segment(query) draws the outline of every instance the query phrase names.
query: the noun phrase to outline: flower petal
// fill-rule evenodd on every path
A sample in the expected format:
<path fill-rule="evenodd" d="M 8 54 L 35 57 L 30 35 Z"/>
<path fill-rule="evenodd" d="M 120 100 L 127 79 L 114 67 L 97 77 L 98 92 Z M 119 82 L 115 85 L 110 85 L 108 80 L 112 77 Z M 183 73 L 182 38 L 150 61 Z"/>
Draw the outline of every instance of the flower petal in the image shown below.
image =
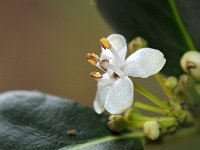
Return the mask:
<path fill-rule="evenodd" d="M 122 68 L 126 75 L 136 77 L 146 78 L 160 71 L 163 67 L 166 61 L 166 60 L 164 57 L 163 53 L 158 50 L 153 49 L 149 48 L 143 48 L 141 49 L 140 49 L 128 57 L 125 64 Z"/>
<path fill-rule="evenodd" d="M 107 39 L 110 43 L 114 49 L 115 49 L 122 61 L 126 60 L 125 59 L 125 58 L 127 51 L 127 44 L 125 39 L 124 36 L 123 36 L 119 34 L 111 34 L 111 35 L 107 37 Z M 106 59 L 110 60 L 110 62 L 111 64 L 114 58 L 113 54 L 108 50 L 104 50 L 102 47 L 101 59 Z"/>
<path fill-rule="evenodd" d="M 121 59 L 124 60 L 125 60 L 125 59 L 127 52 L 127 46 L 126 39 L 124 38 L 125 37 L 119 34 L 112 34 L 106 38 L 108 39 L 108 40 L 117 52 Z"/>
<path fill-rule="evenodd" d="M 94 109 L 97 114 L 100 114 L 106 109 L 103 107 L 102 106 L 99 101 L 100 100 L 95 99 L 93 103 L 93 105 Z"/>
<path fill-rule="evenodd" d="M 110 114 L 120 114 L 122 113 L 130 107 L 132 106 L 133 100 L 133 84 L 131 80 L 127 77 L 123 77 L 125 78 L 120 78 L 115 81 L 110 88 L 107 95 L 104 107 Z"/>
<path fill-rule="evenodd" d="M 103 76 L 103 79 L 104 77 L 106 81 L 103 80 L 103 81 L 100 80 L 97 85 L 97 90 L 95 99 L 93 103 L 93 106 L 96 112 L 96 113 L 100 114 L 105 110 L 104 105 L 107 94 L 112 82 L 113 82 L 112 79 L 107 79 L 108 74 L 107 76 L 106 72 Z"/>

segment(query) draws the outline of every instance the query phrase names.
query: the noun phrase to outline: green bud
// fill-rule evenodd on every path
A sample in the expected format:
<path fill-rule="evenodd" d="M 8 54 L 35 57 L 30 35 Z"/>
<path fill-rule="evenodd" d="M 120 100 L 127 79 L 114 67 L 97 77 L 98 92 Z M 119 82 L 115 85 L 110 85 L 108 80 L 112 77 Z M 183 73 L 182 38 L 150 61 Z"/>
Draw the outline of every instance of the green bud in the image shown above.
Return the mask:
<path fill-rule="evenodd" d="M 144 132 L 147 136 L 149 138 L 152 140 L 154 140 L 158 139 L 158 138 L 160 134 L 160 126 L 158 122 L 156 121 L 148 121 L 144 123 L 144 128 L 143 126 Z"/>
<path fill-rule="evenodd" d="M 111 115 L 109 118 L 109 122 L 107 124 L 109 128 L 113 131 L 117 132 L 121 132 L 123 130 L 127 127 L 127 122 L 125 118 L 123 116 L 119 115 Z"/>
<path fill-rule="evenodd" d="M 190 52 L 186 52 L 182 57 L 180 62 L 181 64 L 182 69 L 187 73 L 189 74 L 193 77 L 198 81 L 200 81 L 200 53 L 196 51 L 188 51 Z"/>
<path fill-rule="evenodd" d="M 165 83 L 165 86 L 171 89 L 173 89 L 177 86 L 178 82 L 177 78 L 173 76 L 171 76 L 166 79 L 164 85 Z"/>
<path fill-rule="evenodd" d="M 147 45 L 148 45 L 146 40 L 141 37 L 137 37 L 135 38 L 131 41 L 129 42 L 128 47 L 129 51 L 132 53 L 141 48 L 147 47 Z"/>

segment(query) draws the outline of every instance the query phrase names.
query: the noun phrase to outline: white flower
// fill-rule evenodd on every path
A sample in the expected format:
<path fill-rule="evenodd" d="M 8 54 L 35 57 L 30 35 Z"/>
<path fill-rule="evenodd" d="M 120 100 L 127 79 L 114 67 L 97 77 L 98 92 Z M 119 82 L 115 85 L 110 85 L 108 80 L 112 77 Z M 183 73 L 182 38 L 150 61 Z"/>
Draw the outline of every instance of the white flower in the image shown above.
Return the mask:
<path fill-rule="evenodd" d="M 106 109 L 110 114 L 120 114 L 122 113 L 132 106 L 133 102 L 134 94 L 134 87 L 131 79 L 127 76 L 146 78 L 160 71 L 163 67 L 166 61 L 164 57 L 163 53 L 158 50 L 153 49 L 149 48 L 143 48 L 130 55 L 126 60 L 125 58 L 127 51 L 127 44 L 125 38 L 121 35 L 117 34 L 113 34 L 105 38 L 101 38 L 100 42 L 102 46 L 102 51 L 99 59 L 99 56 L 93 53 L 88 53 L 87 56 L 88 61 L 105 71 L 105 73 L 101 75 L 99 72 L 92 72 L 90 75 L 96 78 L 98 82 L 96 96 L 94 102 L 94 108 L 97 113 L 100 114 Z"/>

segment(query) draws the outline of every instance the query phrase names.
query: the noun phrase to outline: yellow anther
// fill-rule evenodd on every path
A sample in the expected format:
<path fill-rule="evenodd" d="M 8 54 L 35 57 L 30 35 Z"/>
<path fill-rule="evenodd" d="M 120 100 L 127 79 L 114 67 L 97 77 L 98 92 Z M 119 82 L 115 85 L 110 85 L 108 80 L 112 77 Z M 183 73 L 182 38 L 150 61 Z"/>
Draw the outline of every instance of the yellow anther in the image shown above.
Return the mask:
<path fill-rule="evenodd" d="M 109 41 L 105 38 L 102 38 L 98 41 L 100 41 L 101 48 L 102 47 L 105 49 L 110 49 L 111 47 L 111 45 Z"/>
<path fill-rule="evenodd" d="M 101 78 L 103 76 L 98 72 L 93 71 L 93 72 L 90 73 L 90 76 L 94 78 Z"/>
<path fill-rule="evenodd" d="M 89 63 L 90 63 L 95 66 L 96 66 L 96 65 L 99 60 L 99 56 L 93 53 L 87 53 L 86 56 L 87 59 Z"/>

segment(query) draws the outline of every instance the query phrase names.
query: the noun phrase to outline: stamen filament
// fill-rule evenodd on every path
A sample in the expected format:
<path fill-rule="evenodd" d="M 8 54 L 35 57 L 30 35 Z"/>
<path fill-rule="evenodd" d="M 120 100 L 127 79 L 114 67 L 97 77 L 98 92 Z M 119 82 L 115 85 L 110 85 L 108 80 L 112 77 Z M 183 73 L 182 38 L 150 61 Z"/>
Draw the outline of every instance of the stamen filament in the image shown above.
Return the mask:
<path fill-rule="evenodd" d="M 109 60 L 105 59 L 101 60 L 99 63 L 99 67 L 100 67 L 105 71 L 107 71 L 110 63 L 109 64 Z"/>
<path fill-rule="evenodd" d="M 97 62 L 96 67 L 103 71 L 104 72 L 106 71 L 101 67 L 99 62 Z"/>
<path fill-rule="evenodd" d="M 121 60 L 118 54 L 114 48 L 112 47 L 109 49 L 114 56 L 114 58 L 115 58 L 117 63 L 119 64 L 117 65 L 122 64 Z"/>

